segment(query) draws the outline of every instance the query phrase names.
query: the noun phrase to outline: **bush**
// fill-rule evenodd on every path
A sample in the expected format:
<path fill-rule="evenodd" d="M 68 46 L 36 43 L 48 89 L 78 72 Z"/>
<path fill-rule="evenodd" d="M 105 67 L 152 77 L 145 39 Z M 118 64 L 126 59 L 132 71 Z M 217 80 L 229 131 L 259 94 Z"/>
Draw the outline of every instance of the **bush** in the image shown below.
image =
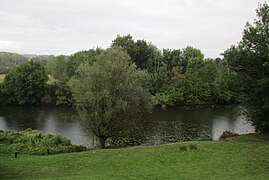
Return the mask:
<path fill-rule="evenodd" d="M 225 133 L 224 131 L 220 137 L 220 140 L 229 140 L 234 138 L 240 135 L 229 131 L 225 131 Z"/>
<path fill-rule="evenodd" d="M 56 134 L 44 134 L 37 130 L 27 129 L 23 131 L 0 131 L 0 143 L 5 144 L 9 144 L 9 150 L 12 152 L 17 152 L 34 155 L 43 155 L 47 154 L 47 149 L 49 149 L 50 154 L 56 154 L 73 152 L 77 152 L 86 151 L 87 149 L 86 147 L 82 146 L 72 145 L 70 141 L 66 138 Z"/>
<path fill-rule="evenodd" d="M 197 148 L 197 144 L 190 144 L 189 146 L 190 150 L 196 150 Z"/>
<path fill-rule="evenodd" d="M 172 89 L 166 90 L 162 92 L 156 93 L 155 98 L 157 102 L 157 105 L 159 105 L 163 107 L 169 107 L 174 106 L 180 103 L 184 100 L 183 96 L 184 94 L 181 89 L 178 89 L 174 88 Z"/>
<path fill-rule="evenodd" d="M 187 151 L 187 146 L 181 146 L 183 145 L 179 146 L 180 151 Z"/>

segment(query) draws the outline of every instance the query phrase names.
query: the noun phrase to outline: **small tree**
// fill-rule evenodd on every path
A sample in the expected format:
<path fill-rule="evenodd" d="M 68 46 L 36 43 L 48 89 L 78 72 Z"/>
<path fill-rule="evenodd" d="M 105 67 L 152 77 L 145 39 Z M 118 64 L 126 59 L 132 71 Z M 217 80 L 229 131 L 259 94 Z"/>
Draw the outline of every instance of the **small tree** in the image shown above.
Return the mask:
<path fill-rule="evenodd" d="M 105 148 L 105 145 L 107 138 L 112 137 L 125 130 L 135 123 L 145 118 L 150 111 L 152 106 L 150 100 L 150 94 L 144 89 L 145 81 L 145 72 L 138 70 L 134 64 L 130 64 L 130 58 L 127 53 L 118 48 L 111 48 L 102 52 L 100 55 L 96 56 L 96 61 L 91 65 L 87 62 L 80 65 L 77 74 L 68 82 L 73 92 L 76 106 L 81 119 L 81 121 L 86 128 L 92 130 L 95 135 L 99 138 L 101 148 Z"/>
<path fill-rule="evenodd" d="M 4 80 L 4 85 L 3 85 L 6 92 L 7 96 L 9 96 L 9 103 L 14 103 L 22 105 L 29 104 L 27 105 L 39 104 L 44 93 L 44 91 L 45 85 L 48 79 L 48 76 L 46 75 L 44 67 L 38 62 L 29 61 L 21 64 L 12 72 L 7 75 Z"/>

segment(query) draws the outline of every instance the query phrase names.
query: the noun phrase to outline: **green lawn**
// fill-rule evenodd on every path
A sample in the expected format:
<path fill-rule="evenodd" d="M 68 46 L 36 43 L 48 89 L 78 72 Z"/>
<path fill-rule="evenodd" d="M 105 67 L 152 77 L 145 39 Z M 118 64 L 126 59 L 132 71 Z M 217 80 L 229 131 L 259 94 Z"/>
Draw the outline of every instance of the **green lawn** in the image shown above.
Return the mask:
<path fill-rule="evenodd" d="M 233 141 L 225 142 L 188 142 L 155 146 L 138 147 L 121 149 L 93 150 L 85 152 L 56 155 L 42 156 L 19 155 L 16 160 L 8 149 L 8 145 L 0 144 L 0 178 L 4 179 L 84 179 L 178 179 L 239 179 L 246 180 L 269 179 L 269 135 L 244 135 Z M 196 150 L 179 151 L 179 146 L 197 144 L 199 148 Z"/>

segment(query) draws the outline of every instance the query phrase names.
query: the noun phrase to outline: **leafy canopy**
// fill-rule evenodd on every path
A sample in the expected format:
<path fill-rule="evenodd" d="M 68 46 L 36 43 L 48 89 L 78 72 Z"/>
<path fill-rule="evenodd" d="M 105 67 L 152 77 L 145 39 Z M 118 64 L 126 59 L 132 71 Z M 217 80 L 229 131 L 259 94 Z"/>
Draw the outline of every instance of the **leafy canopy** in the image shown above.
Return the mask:
<path fill-rule="evenodd" d="M 269 132 L 269 92 L 268 94 L 269 86 L 269 19 L 269 7 L 267 3 L 259 5 L 258 9 L 256 10 L 257 14 L 257 18 L 255 19 L 253 24 L 247 23 L 244 30 L 242 39 L 237 46 L 233 46 L 224 52 L 224 57 L 232 68 L 237 72 L 237 76 L 240 80 L 242 85 L 241 91 L 244 95 L 245 99 L 245 104 L 248 110 L 248 115 L 251 120 L 255 126 L 257 131 Z"/>
<path fill-rule="evenodd" d="M 96 61 L 91 65 L 90 63 L 86 62 L 80 65 L 77 72 L 77 75 L 72 78 L 69 83 L 74 95 L 75 103 L 83 124 L 87 128 L 93 131 L 99 139 L 101 144 L 101 148 L 105 148 L 105 142 L 107 138 L 117 135 L 120 131 L 124 131 L 139 121 L 143 120 L 150 111 L 152 106 L 150 100 L 150 95 L 144 88 L 146 84 L 145 79 L 146 75 L 144 71 L 138 70 L 134 64 L 131 64 L 130 58 L 127 53 L 120 49 L 115 47 L 103 51 L 100 55 L 96 56 Z"/>
<path fill-rule="evenodd" d="M 39 104 L 44 92 L 45 85 L 48 79 L 48 77 L 45 72 L 45 71 L 44 67 L 38 62 L 31 61 L 24 63 L 23 63 L 18 66 L 14 71 L 5 76 L 3 87 L 10 98 L 10 103 L 13 103 L 23 105 L 28 105 Z"/>

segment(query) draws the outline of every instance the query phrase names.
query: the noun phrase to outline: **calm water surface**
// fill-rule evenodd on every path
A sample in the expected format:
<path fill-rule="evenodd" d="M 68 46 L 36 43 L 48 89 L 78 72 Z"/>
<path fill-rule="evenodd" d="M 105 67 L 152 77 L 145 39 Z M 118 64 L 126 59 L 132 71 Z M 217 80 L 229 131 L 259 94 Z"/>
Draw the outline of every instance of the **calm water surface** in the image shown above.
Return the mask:
<path fill-rule="evenodd" d="M 93 144 L 93 137 L 92 133 L 86 130 L 79 122 L 79 118 L 76 112 L 72 108 L 56 107 L 0 107 L 0 130 L 20 130 L 28 128 L 37 129 L 47 133 L 58 133 L 70 139 L 72 143 L 81 145 L 92 146 Z M 201 108 L 178 109 L 155 109 L 150 118 L 150 122 L 158 122 L 159 126 L 151 128 L 151 133 L 155 135 L 161 132 L 166 134 L 166 135 L 173 132 L 173 127 L 163 127 L 159 124 L 167 123 L 168 125 L 178 123 L 186 123 L 198 125 L 202 127 L 207 127 L 212 136 L 213 140 L 218 140 L 221 134 L 226 130 L 240 134 L 251 133 L 255 132 L 254 127 L 246 121 L 246 119 L 239 107 L 222 107 L 218 108 L 200 107 Z"/>

